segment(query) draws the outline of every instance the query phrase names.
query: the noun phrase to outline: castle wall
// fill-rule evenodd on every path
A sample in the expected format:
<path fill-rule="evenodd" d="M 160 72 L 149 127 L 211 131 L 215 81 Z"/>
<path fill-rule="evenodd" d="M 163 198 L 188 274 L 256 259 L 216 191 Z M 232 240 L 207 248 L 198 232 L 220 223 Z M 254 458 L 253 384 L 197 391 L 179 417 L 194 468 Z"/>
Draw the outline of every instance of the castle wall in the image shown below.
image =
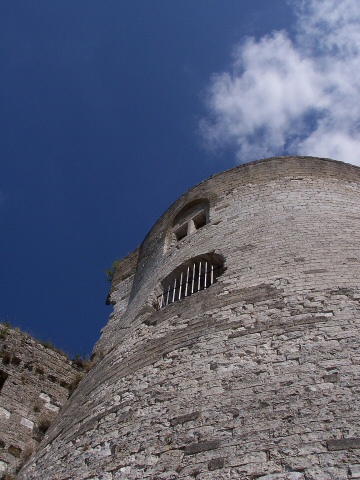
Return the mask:
<path fill-rule="evenodd" d="M 46 431 L 68 397 L 70 389 L 77 372 L 66 356 L 42 345 L 24 333 L 0 324 L 0 475 L 14 473 L 37 448 Z"/>
<path fill-rule="evenodd" d="M 121 318 L 126 311 L 129 301 L 138 262 L 139 252 L 139 247 L 137 249 L 121 260 L 116 262 L 116 269 L 112 281 L 109 294 L 106 303 L 109 305 L 114 305 L 114 309 L 110 316 L 108 323 L 101 331 L 101 336 L 94 347 L 92 357 L 94 362 L 106 355 L 109 350 L 117 343 L 117 332 L 121 327 Z"/>
<path fill-rule="evenodd" d="M 276 158 L 241 166 L 213 177 L 191 189 L 170 207 L 149 232 L 137 254 L 136 270 L 125 290 L 130 296 L 115 306 L 110 336 L 106 333 L 100 341 L 106 354 L 83 380 L 47 433 L 39 451 L 19 475 L 19 479 L 75 479 L 79 480 L 186 479 L 337 480 L 360 477 L 359 368 L 359 315 L 360 169 L 340 162 L 304 157 Z M 211 287 L 159 309 L 162 280 L 187 260 L 212 252 L 224 259 L 225 271 Z M 172 239 L 174 220 L 186 205 L 200 199 L 209 201 L 208 223 L 173 245 Z M 116 296 L 116 287 L 112 297 L 117 303 L 123 294 Z"/>

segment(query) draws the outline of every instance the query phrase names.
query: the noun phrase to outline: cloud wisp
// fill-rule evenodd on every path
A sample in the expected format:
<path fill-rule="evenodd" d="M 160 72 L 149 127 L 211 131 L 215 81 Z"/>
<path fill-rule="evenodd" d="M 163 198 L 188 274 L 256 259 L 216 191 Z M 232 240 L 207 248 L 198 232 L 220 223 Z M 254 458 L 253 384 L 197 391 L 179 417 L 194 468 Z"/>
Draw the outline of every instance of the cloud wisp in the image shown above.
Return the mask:
<path fill-rule="evenodd" d="M 275 32 L 258 40 L 250 38 L 234 49 L 232 66 L 229 71 L 216 74 L 212 77 L 207 94 L 207 106 L 210 114 L 200 122 L 200 132 L 210 148 L 234 147 L 236 151 L 237 162 L 241 163 L 266 156 L 296 154 L 329 157 L 360 165 L 360 3 L 356 0 L 305 0 L 301 2 L 294 0 L 296 15 L 296 36 L 292 40 L 286 31 Z"/>

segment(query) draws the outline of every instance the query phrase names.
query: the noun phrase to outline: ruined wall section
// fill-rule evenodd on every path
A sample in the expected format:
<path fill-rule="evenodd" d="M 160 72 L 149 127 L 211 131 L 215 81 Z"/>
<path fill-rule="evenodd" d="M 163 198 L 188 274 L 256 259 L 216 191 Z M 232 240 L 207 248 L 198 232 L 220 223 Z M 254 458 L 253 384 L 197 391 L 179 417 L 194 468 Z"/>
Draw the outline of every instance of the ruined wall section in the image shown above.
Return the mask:
<path fill-rule="evenodd" d="M 113 346 L 116 341 L 119 331 L 125 330 L 129 327 L 122 325 L 122 318 L 127 308 L 129 301 L 139 257 L 139 248 L 138 248 L 119 261 L 115 262 L 115 270 L 111 285 L 109 294 L 106 303 L 115 307 L 110 315 L 108 323 L 101 331 L 101 336 L 97 343 L 95 344 L 92 357 L 94 362 L 103 357 Z"/>
<path fill-rule="evenodd" d="M 24 333 L 0 324 L 0 474 L 13 474 L 37 448 L 45 433 L 56 415 L 69 396 L 69 391 L 76 377 L 77 371 L 70 363 L 69 359 L 64 355 L 45 347 Z"/>
<path fill-rule="evenodd" d="M 360 318 L 360 169 L 337 162 L 312 158 L 293 157 L 288 159 L 272 159 L 239 167 L 209 179 L 187 192 L 161 217 L 142 244 L 128 305 L 121 319 L 122 330 L 114 330 L 113 346 L 84 379 L 47 433 L 40 451 L 19 475 L 19 479 L 78 480 L 192 479 L 201 480 L 342 480 L 360 477 L 360 429 L 358 388 L 360 376 L 359 338 Z M 212 251 L 225 258 L 225 270 L 216 285 L 157 310 L 154 301 L 161 290 L 161 281 L 186 260 Z M 210 204 L 209 223 L 169 248 L 166 242 L 177 214 L 190 202 L 207 198 Z"/>

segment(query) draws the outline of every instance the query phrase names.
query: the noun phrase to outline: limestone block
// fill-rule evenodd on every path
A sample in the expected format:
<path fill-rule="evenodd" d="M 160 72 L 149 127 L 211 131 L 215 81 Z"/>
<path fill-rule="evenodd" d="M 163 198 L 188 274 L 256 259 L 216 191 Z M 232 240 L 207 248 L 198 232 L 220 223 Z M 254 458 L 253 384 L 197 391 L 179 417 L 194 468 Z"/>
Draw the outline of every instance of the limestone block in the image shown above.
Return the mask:
<path fill-rule="evenodd" d="M 349 472 L 351 476 L 352 479 L 356 479 L 360 478 L 360 464 L 356 464 L 354 465 L 350 465 L 349 468 Z"/>
<path fill-rule="evenodd" d="M 6 473 L 8 470 L 9 464 L 1 460 L 0 461 L 0 473 Z"/>
<path fill-rule="evenodd" d="M 9 419 L 11 415 L 11 412 L 8 410 L 2 407 L 0 407 L 0 417 L 3 417 L 5 419 Z"/>
<path fill-rule="evenodd" d="M 22 425 L 31 430 L 32 430 L 34 426 L 34 422 L 28 419 L 23 417 L 20 422 L 21 424 Z"/>

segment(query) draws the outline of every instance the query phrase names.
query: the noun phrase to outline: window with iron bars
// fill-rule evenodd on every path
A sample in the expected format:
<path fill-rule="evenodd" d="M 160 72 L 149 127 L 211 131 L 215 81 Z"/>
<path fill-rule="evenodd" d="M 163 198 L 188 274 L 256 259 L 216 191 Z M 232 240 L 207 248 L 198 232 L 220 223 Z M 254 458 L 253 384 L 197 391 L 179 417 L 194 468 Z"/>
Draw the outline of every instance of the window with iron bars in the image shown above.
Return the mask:
<path fill-rule="evenodd" d="M 223 263 L 218 256 L 209 254 L 207 255 L 195 258 L 178 268 L 166 279 L 162 282 L 163 288 L 163 293 L 158 296 L 158 302 L 160 309 L 170 304 L 208 288 L 217 281 L 218 277 L 223 274 L 224 268 Z"/>

